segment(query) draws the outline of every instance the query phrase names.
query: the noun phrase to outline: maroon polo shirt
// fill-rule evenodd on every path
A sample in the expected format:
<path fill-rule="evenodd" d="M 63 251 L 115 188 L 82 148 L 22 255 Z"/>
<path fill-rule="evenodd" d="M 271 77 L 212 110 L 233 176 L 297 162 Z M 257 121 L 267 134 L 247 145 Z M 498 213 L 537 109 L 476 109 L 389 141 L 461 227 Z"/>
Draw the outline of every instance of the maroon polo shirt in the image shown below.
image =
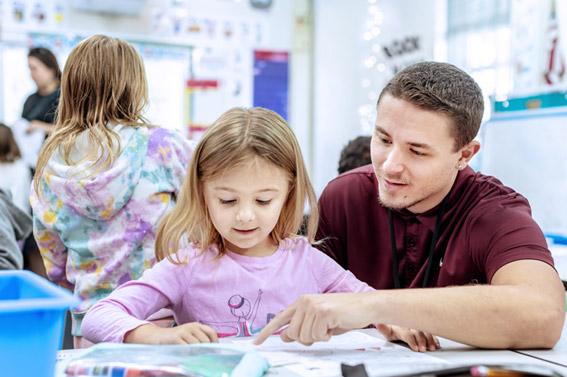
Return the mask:
<path fill-rule="evenodd" d="M 455 182 L 446 199 L 447 203 L 441 221 L 441 230 L 435 246 L 435 253 L 445 252 L 441 262 L 436 265 L 429 286 L 441 286 L 489 283 L 497 270 L 508 263 L 524 259 L 540 260 L 553 266 L 553 261 L 542 232 L 532 217 L 528 201 L 522 196 L 493 177 L 483 175 L 467 168 L 459 172 Z M 316 240 L 324 240 L 318 247 L 359 278 L 377 289 L 393 288 L 392 255 L 388 223 L 388 210 L 378 202 L 378 184 L 371 164 L 340 175 L 330 182 L 322 193 L 319 202 L 321 218 Z M 393 215 L 399 276 L 402 287 L 421 287 L 425 273 L 430 245 L 435 228 L 438 206 L 426 212 L 416 215 L 407 210 L 394 210 Z"/>

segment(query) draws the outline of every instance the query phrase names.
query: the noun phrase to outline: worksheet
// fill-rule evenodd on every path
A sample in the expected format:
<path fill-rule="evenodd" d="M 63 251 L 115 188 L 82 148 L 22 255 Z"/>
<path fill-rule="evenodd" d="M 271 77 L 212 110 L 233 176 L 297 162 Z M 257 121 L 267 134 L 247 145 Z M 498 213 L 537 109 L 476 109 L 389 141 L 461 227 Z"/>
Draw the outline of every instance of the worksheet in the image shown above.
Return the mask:
<path fill-rule="evenodd" d="M 315 343 L 311 346 L 304 346 L 298 343 L 284 343 L 279 336 L 273 336 L 267 339 L 265 343 L 259 346 L 252 345 L 253 338 L 236 338 L 224 339 L 223 341 L 256 348 L 270 363 L 273 368 L 283 368 L 300 376 L 327 377 L 341 376 L 340 364 L 356 365 L 363 363 L 370 376 L 389 376 L 442 368 L 447 367 L 450 363 L 426 353 L 420 353 L 414 352 L 407 348 L 358 331 L 352 331 L 347 333 L 333 337 L 327 342 L 321 342 Z"/>

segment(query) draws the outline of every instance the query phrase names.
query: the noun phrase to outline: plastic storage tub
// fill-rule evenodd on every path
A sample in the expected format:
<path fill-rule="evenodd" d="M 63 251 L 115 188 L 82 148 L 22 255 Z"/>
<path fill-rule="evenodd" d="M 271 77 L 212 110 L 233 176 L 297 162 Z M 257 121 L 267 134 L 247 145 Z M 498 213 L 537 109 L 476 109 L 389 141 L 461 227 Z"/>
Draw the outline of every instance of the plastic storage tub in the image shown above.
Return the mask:
<path fill-rule="evenodd" d="M 61 346 L 66 310 L 74 305 L 78 304 L 78 300 L 70 293 L 56 286 L 43 278 L 28 271 L 0 271 L 0 372 L 1 376 L 20 377 L 53 377 L 57 351 Z"/>

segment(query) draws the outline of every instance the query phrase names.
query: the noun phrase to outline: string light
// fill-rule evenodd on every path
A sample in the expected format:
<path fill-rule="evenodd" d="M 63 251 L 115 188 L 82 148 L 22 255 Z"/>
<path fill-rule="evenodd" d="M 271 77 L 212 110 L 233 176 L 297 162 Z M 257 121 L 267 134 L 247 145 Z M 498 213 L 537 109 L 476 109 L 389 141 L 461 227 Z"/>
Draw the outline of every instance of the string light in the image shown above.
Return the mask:
<path fill-rule="evenodd" d="M 371 133 L 374 127 L 375 107 L 379 88 L 383 85 L 382 81 L 384 77 L 383 73 L 387 70 L 382 58 L 382 48 L 380 44 L 377 40 L 381 34 L 384 16 L 376 0 L 368 0 L 368 4 L 366 20 L 364 24 L 364 29 L 362 33 L 362 38 L 365 42 L 367 53 L 363 56 L 361 64 L 364 69 L 363 79 L 361 81 L 361 88 L 368 93 L 363 99 L 363 103 L 358 108 L 358 114 L 362 132 L 367 134 Z"/>

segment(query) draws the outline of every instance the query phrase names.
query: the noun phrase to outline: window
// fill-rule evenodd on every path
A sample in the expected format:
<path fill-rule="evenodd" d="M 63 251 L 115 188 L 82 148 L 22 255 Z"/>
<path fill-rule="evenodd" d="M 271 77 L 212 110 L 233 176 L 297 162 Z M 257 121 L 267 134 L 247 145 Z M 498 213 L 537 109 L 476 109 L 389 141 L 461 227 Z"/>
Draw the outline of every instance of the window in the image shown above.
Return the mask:
<path fill-rule="evenodd" d="M 490 95 L 502 96 L 511 92 L 513 86 L 511 50 L 510 0 L 447 0 L 447 60 L 468 72 L 478 82 L 485 96 L 485 119 L 489 118 L 491 113 L 488 99 Z"/>

